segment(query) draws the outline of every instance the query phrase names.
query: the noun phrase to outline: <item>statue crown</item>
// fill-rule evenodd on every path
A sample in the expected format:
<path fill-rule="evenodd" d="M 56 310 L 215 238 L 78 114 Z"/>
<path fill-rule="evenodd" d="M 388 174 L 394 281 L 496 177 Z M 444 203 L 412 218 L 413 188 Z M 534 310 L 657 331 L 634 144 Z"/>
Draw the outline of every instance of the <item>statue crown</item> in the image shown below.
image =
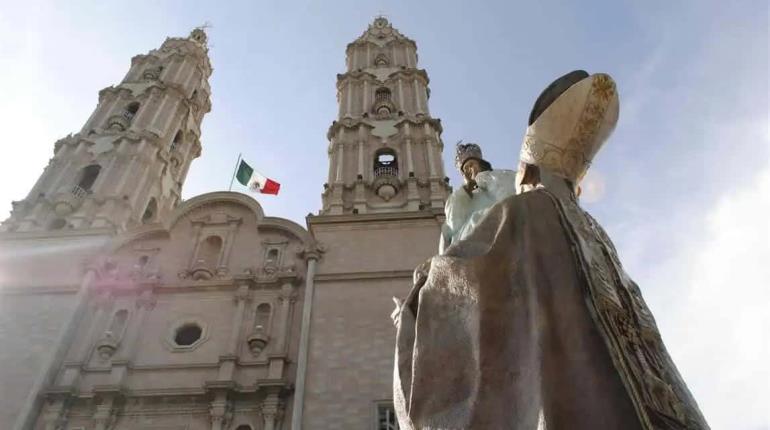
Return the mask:
<path fill-rule="evenodd" d="M 461 170 L 464 162 L 471 158 L 474 158 L 479 160 L 483 160 L 481 147 L 478 144 L 472 143 L 463 144 L 460 140 L 456 145 L 456 149 L 455 164 L 458 170 Z"/>

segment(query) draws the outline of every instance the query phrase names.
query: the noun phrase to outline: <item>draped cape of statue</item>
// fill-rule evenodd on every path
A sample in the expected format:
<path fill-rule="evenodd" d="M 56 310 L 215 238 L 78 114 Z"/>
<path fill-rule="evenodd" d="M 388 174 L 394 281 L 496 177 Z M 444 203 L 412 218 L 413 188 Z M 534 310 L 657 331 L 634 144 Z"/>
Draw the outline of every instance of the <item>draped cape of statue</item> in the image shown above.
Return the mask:
<path fill-rule="evenodd" d="M 421 429 L 604 429 L 708 429 L 707 425 L 662 343 L 656 324 L 637 287 L 622 269 L 613 245 L 600 226 L 570 198 L 561 198 L 544 187 L 505 199 L 488 209 L 473 231 L 415 270 L 415 284 L 396 316 L 397 334 L 394 386 L 394 401 L 402 430 Z"/>

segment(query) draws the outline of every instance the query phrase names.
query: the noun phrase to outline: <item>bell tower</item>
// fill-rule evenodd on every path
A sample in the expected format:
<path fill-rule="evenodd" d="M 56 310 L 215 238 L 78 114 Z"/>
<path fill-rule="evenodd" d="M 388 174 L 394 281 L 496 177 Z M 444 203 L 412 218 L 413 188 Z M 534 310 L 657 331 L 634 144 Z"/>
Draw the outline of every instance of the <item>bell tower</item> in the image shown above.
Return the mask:
<path fill-rule="evenodd" d="M 307 216 L 308 229 L 320 245 L 322 252 L 315 269 L 314 283 L 305 289 L 305 301 L 312 304 L 302 314 L 308 338 L 300 341 L 292 420 L 293 428 L 395 428 L 393 402 L 393 350 L 395 331 L 389 316 L 394 308 L 393 297 L 405 298 L 411 286 L 413 269 L 437 252 L 446 199 L 451 190 L 446 180 L 442 160 L 441 122 L 430 115 L 428 104 L 428 74 L 417 67 L 416 44 L 398 31 L 383 17 L 377 17 L 360 37 L 346 47 L 347 72 L 337 76 L 339 114 L 328 131 L 329 177 L 322 195 L 322 207 L 319 214 Z"/>
<path fill-rule="evenodd" d="M 338 119 L 332 123 L 327 134 L 330 167 L 328 181 L 324 186 L 322 215 L 381 213 L 442 209 L 449 192 L 441 157 L 443 146 L 440 136 L 442 130 L 440 120 L 431 117 L 428 106 L 430 91 L 428 87 L 429 81 L 426 71 L 417 68 L 418 59 L 415 42 L 404 36 L 383 17 L 377 17 L 364 34 L 346 47 L 346 72 L 337 76 Z"/>
<path fill-rule="evenodd" d="M 0 227 L 1 232 L 34 232 L 50 230 L 69 230 L 108 229 L 119 232 L 135 225 L 157 222 L 172 210 L 181 200 L 181 190 L 191 163 L 201 152 L 200 136 L 202 118 L 211 109 L 208 79 L 212 72 L 208 56 L 207 36 L 203 29 L 195 28 L 188 37 L 166 39 L 160 48 L 133 58 L 128 72 L 120 84 L 100 90 L 96 108 L 81 130 L 57 141 L 54 146 L 54 155 L 25 199 L 13 203 L 12 215 Z"/>

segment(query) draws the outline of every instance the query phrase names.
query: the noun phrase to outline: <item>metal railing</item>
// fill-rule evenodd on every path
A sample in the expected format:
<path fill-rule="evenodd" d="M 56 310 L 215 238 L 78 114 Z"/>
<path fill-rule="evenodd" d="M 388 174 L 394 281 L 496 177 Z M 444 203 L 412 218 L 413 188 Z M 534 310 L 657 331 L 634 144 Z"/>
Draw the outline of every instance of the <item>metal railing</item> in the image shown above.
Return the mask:
<path fill-rule="evenodd" d="M 379 166 L 381 167 L 376 167 L 374 170 L 374 175 L 375 177 L 384 176 L 391 176 L 398 177 L 398 168 L 396 167 L 391 167 Z"/>
<path fill-rule="evenodd" d="M 78 199 L 81 199 L 85 197 L 89 194 L 90 194 L 90 190 L 87 190 L 83 188 L 78 185 L 74 185 L 71 190 L 71 194 Z"/>

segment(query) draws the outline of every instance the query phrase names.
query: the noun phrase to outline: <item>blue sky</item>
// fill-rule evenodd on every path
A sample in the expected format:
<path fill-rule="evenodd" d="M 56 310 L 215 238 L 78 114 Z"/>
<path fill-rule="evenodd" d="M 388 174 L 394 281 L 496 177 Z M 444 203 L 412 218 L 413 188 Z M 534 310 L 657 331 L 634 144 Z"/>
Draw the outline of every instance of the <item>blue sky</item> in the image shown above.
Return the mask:
<path fill-rule="evenodd" d="M 258 197 L 267 214 L 304 222 L 305 214 L 318 211 L 327 168 L 326 131 L 336 114 L 335 75 L 343 72 L 345 46 L 361 34 L 375 15 L 383 12 L 399 30 L 418 43 L 419 65 L 430 73 L 431 115 L 442 119 L 447 150 L 459 139 L 478 141 L 494 166 L 514 168 L 530 107 L 541 90 L 557 76 L 576 68 L 610 73 L 616 79 L 621 95 L 620 119 L 616 132 L 596 159 L 585 185 L 584 203 L 613 236 L 627 269 L 642 287 L 669 348 L 714 429 L 769 429 L 770 387 L 768 336 L 770 233 L 766 219 L 770 208 L 770 132 L 768 125 L 768 6 L 766 1 L 725 1 L 490 2 L 432 1 L 198 2 L 194 1 L 64 2 L 0 2 L 0 102 L 5 154 L 0 161 L 2 213 L 10 209 L 10 201 L 24 198 L 50 157 L 55 140 L 79 129 L 95 107 L 98 90 L 122 80 L 132 56 L 159 47 L 166 36 L 184 36 L 195 26 L 209 21 L 210 56 L 215 70 L 211 80 L 213 109 L 203 122 L 203 155 L 194 162 L 184 190 L 185 198 L 227 188 L 238 152 L 259 170 L 283 184 L 280 197 Z M 451 172 L 451 150 L 445 151 L 444 162 Z M 460 177 L 452 171 L 452 184 L 457 185 Z"/>

